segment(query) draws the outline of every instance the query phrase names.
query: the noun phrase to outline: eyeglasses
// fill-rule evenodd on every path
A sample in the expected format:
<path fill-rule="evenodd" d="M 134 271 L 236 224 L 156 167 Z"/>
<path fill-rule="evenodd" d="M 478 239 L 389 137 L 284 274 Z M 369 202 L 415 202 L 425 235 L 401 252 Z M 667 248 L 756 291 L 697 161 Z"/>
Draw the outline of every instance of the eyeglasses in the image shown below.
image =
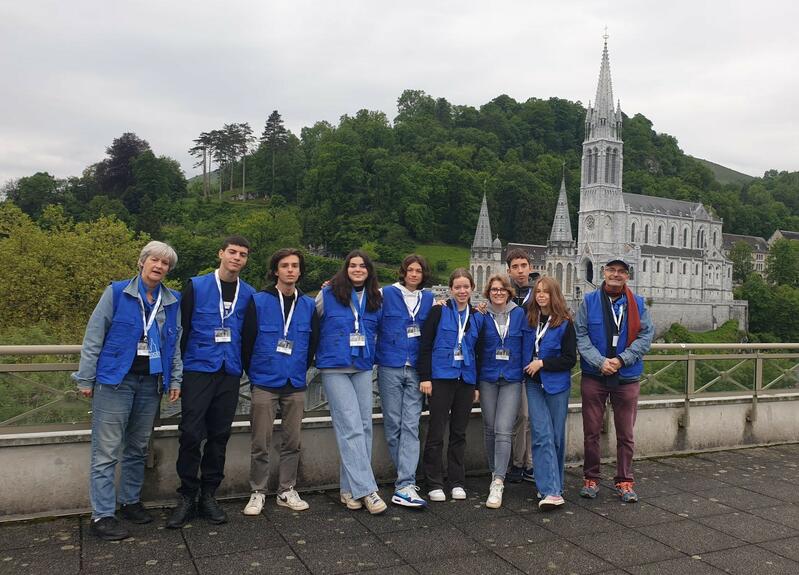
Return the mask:
<path fill-rule="evenodd" d="M 605 272 L 612 275 L 628 275 L 629 273 L 630 272 L 626 269 L 622 268 L 605 268 Z"/>
<path fill-rule="evenodd" d="M 493 294 L 498 294 L 507 293 L 508 290 L 504 288 L 490 288 L 489 292 Z"/>

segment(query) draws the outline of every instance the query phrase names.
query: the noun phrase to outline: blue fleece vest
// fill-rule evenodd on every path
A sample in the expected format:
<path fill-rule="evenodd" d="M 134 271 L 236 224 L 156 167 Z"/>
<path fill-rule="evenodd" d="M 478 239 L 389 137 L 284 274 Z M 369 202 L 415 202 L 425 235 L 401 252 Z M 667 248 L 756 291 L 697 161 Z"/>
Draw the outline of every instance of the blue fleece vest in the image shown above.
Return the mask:
<path fill-rule="evenodd" d="M 515 307 L 510 314 L 510 324 L 503 346 L 510 351 L 509 360 L 496 360 L 496 351 L 501 345 L 501 341 L 492 317 L 488 313 L 484 317 L 479 347 L 480 351 L 480 368 L 479 377 L 480 381 L 494 383 L 501 379 L 511 382 L 521 382 L 523 377 L 524 358 L 522 352 L 522 330 L 526 322 L 526 313 L 522 307 Z"/>
<path fill-rule="evenodd" d="M 97 361 L 96 383 L 118 385 L 129 371 L 135 357 L 138 343 L 143 337 L 143 328 L 141 308 L 138 298 L 124 292 L 131 279 L 112 283 L 114 310 L 113 317 Z M 163 391 L 169 390 L 172 363 L 177 343 L 177 321 L 179 310 L 179 292 L 170 290 L 178 301 L 163 307 L 166 316 L 164 324 L 160 331 L 160 348 L 163 370 Z M 162 285 L 160 289 L 168 289 Z"/>
<path fill-rule="evenodd" d="M 475 353 L 484 317 L 472 308 L 469 317 L 469 325 L 462 342 L 462 350 L 464 357 L 468 358 L 470 366 L 465 365 L 466 360 L 454 362 L 454 351 L 457 345 L 458 327 L 457 313 L 454 302 L 450 301 L 441 311 L 441 317 L 433 344 L 432 357 L 432 379 L 461 379 L 465 383 L 472 385 L 477 383 L 476 355 Z"/>
<path fill-rule="evenodd" d="M 247 373 L 251 383 L 259 387 L 272 388 L 281 388 L 289 381 L 294 388 L 301 389 L 306 388 L 306 376 L 315 302 L 312 298 L 303 295 L 298 298 L 289 328 L 287 338 L 293 344 L 291 356 L 276 351 L 278 340 L 283 339 L 283 313 L 281 309 L 279 297 L 272 293 L 258 292 L 253 297 L 256 310 L 258 332 L 255 341 L 249 369 Z"/>
<path fill-rule="evenodd" d="M 191 328 L 187 338 L 183 359 L 184 371 L 214 373 L 224 366 L 226 374 L 240 376 L 242 372 L 241 357 L 241 330 L 244 316 L 250 300 L 256 291 L 246 282 L 240 281 L 238 299 L 235 310 L 224 322 L 224 327 L 231 328 L 231 342 L 218 343 L 214 342 L 214 330 L 222 326 L 219 308 L 220 296 L 214 273 L 191 278 L 194 296 L 194 306 L 192 311 Z"/>
<path fill-rule="evenodd" d="M 320 320 L 320 338 L 316 356 L 316 367 L 320 369 L 353 367 L 358 370 L 364 371 L 373 369 L 378 326 L 381 316 L 381 310 L 375 311 L 365 311 L 365 315 L 360 318 L 360 333 L 365 336 L 367 345 L 361 348 L 358 356 L 351 356 L 350 334 L 354 332 L 354 316 L 350 305 L 342 305 L 335 297 L 330 287 L 324 287 L 323 292 L 323 314 Z"/>
<path fill-rule="evenodd" d="M 416 366 L 421 337 L 408 338 L 406 329 L 411 325 L 412 321 L 401 290 L 394 286 L 383 287 L 383 295 L 382 318 L 380 322 L 377 342 L 376 363 L 381 366 L 399 368 L 407 365 Z M 432 307 L 434 298 L 431 291 L 423 291 L 415 322 L 421 329 Z"/>
<path fill-rule="evenodd" d="M 627 334 L 628 316 L 626 308 L 622 321 L 617 349 L 615 352 L 607 350 L 607 345 L 604 316 L 600 297 L 608 297 L 600 290 L 596 290 L 585 295 L 584 302 L 587 313 L 587 324 L 588 334 L 592 344 L 603 357 L 615 357 L 627 348 Z M 631 365 L 625 365 L 619 371 L 620 378 L 632 380 L 640 377 L 643 372 L 643 360 L 639 360 Z M 601 372 L 581 358 L 581 368 L 584 373 L 601 376 Z M 642 297 L 634 295 L 640 314 L 644 308 L 644 301 Z"/>
<path fill-rule="evenodd" d="M 540 341 L 538 357 L 542 359 L 549 359 L 559 357 L 562 352 L 562 340 L 569 323 L 568 319 L 556 327 L 549 327 Z M 558 371 L 549 371 L 542 369 L 539 372 L 544 389 L 549 394 L 561 393 L 571 386 L 570 370 Z M 523 332 L 525 365 L 529 363 L 534 354 L 536 331 L 535 326 L 526 325 Z"/>

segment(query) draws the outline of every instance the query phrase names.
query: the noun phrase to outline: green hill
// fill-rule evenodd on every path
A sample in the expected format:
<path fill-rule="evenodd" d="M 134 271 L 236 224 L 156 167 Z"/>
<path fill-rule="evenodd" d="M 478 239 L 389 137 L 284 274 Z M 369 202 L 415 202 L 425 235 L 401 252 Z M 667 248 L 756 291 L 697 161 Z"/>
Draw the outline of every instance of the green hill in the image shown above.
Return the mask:
<path fill-rule="evenodd" d="M 707 160 L 699 158 L 694 158 L 712 171 L 716 180 L 722 184 L 745 184 L 755 179 L 755 177 L 739 172 Z"/>

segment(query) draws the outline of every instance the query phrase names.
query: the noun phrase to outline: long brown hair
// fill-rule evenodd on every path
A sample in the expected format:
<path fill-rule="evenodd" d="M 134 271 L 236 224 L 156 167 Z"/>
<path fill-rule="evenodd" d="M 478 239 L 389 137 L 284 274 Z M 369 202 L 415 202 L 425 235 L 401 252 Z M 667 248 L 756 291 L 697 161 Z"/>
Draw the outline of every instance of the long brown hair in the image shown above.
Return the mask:
<path fill-rule="evenodd" d="M 348 269 L 351 260 L 356 257 L 362 258 L 366 266 L 368 274 L 364 284 L 364 292 L 367 297 L 366 309 L 371 312 L 377 311 L 382 305 L 382 295 L 379 290 L 380 286 L 376 276 L 376 272 L 375 267 L 370 257 L 363 251 L 357 249 L 350 252 L 346 257 L 342 267 L 334 276 L 330 281 L 330 286 L 334 296 L 340 304 L 347 307 L 350 305 L 353 286 L 349 278 Z"/>
<path fill-rule="evenodd" d="M 551 327 L 556 327 L 565 321 L 572 320 L 559 284 L 556 280 L 548 276 L 541 276 L 537 280 L 533 287 L 531 300 L 528 309 L 528 321 L 530 326 L 538 325 L 541 314 L 541 309 L 535 298 L 535 294 L 539 287 L 550 295 L 550 302 L 549 306 L 550 310 L 549 319 Z"/>

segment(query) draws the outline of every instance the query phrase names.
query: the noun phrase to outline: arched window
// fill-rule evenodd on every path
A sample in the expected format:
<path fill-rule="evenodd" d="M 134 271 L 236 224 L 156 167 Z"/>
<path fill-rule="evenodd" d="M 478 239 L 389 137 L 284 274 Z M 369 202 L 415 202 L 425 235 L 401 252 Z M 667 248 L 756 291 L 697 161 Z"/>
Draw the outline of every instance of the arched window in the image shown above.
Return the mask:
<path fill-rule="evenodd" d="M 629 279 L 632 280 L 633 280 L 635 275 L 635 271 L 634 266 L 630 266 L 629 271 Z"/>
<path fill-rule="evenodd" d="M 605 183 L 610 183 L 611 169 L 611 148 L 607 147 L 605 151 L 605 170 L 604 179 Z"/>
<path fill-rule="evenodd" d="M 645 225 L 644 234 L 644 242 L 642 242 L 646 244 L 649 243 L 649 224 L 647 224 Z"/>
<path fill-rule="evenodd" d="M 697 230 L 696 237 L 696 249 L 701 249 L 701 230 Z"/>
<path fill-rule="evenodd" d="M 631 243 L 635 243 L 635 236 L 636 226 L 635 222 L 632 222 L 631 227 L 630 237 L 630 241 Z"/>
<path fill-rule="evenodd" d="M 697 275 L 699 274 L 699 268 L 698 264 L 695 264 L 695 270 L 694 274 Z"/>
<path fill-rule="evenodd" d="M 675 245 L 675 237 L 676 231 L 674 227 L 671 228 L 670 237 L 670 245 L 673 246 Z"/>
<path fill-rule="evenodd" d="M 658 245 L 662 245 L 662 226 L 658 226 L 657 237 L 657 243 Z"/>
<path fill-rule="evenodd" d="M 619 152 L 617 148 L 613 148 L 613 156 L 611 164 L 611 168 L 612 172 L 611 177 L 611 183 L 615 184 L 618 183 Z"/>
<path fill-rule="evenodd" d="M 643 260 L 642 265 L 642 271 L 645 272 L 646 272 L 646 260 Z"/>
<path fill-rule="evenodd" d="M 688 230 L 686 227 L 683 232 L 683 246 L 684 248 L 687 247 L 688 241 Z"/>
<path fill-rule="evenodd" d="M 562 290 L 563 288 L 563 267 L 562 263 L 558 263 L 556 266 L 555 270 L 556 279 L 558 283 L 561 287 Z"/>
<path fill-rule="evenodd" d="M 672 274 L 673 274 L 674 270 L 674 263 L 672 262 L 670 262 L 669 269 L 669 273 Z"/>
<path fill-rule="evenodd" d="M 714 231 L 713 234 L 713 245 L 714 247 L 718 247 L 717 242 L 717 231 Z"/>
<path fill-rule="evenodd" d="M 478 291 L 482 290 L 483 284 L 483 270 L 482 266 L 478 266 L 477 271 L 476 282 L 476 286 Z"/>
<path fill-rule="evenodd" d="M 599 152 L 597 148 L 594 148 L 593 152 L 594 160 L 593 167 L 593 171 L 591 181 L 595 183 L 598 182 L 598 168 Z"/>
<path fill-rule="evenodd" d="M 656 273 L 660 273 L 660 261 L 657 261 L 656 264 Z"/>
<path fill-rule="evenodd" d="M 684 275 L 686 274 L 687 266 L 687 265 L 684 261 L 682 268 L 682 274 Z"/>

